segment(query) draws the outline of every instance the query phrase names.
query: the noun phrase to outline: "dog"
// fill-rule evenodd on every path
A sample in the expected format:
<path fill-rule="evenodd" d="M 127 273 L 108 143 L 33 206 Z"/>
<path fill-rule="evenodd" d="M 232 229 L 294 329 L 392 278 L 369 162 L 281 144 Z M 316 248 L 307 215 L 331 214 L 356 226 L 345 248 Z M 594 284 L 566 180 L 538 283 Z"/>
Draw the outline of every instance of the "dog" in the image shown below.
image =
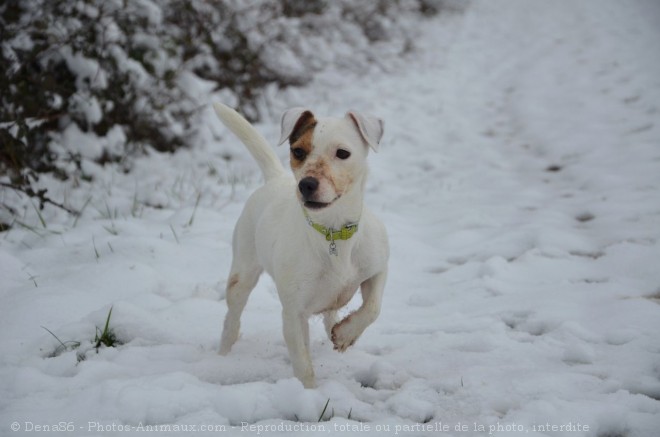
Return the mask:
<path fill-rule="evenodd" d="M 266 271 L 274 280 L 282 306 L 283 332 L 295 376 L 307 388 L 315 388 L 315 377 L 309 349 L 309 317 L 322 313 L 325 329 L 336 350 L 343 353 L 379 315 L 388 266 L 389 246 L 385 227 L 363 204 L 367 170 L 366 159 L 370 148 L 376 151 L 383 134 L 383 121 L 351 111 L 342 118 L 317 117 L 307 108 L 288 109 L 282 116 L 280 145 L 288 140 L 290 147 L 290 162 L 293 178 L 284 168 L 274 151 L 256 129 L 237 112 L 223 104 L 215 103 L 214 108 L 222 123 L 243 142 L 260 167 L 266 181 L 248 199 L 234 229 L 232 246 L 233 258 L 226 288 L 227 311 L 221 337 L 220 354 L 227 355 L 239 336 L 240 318 L 249 296 L 262 272 Z M 336 312 L 351 300 L 359 287 L 363 304 L 339 322 Z"/>

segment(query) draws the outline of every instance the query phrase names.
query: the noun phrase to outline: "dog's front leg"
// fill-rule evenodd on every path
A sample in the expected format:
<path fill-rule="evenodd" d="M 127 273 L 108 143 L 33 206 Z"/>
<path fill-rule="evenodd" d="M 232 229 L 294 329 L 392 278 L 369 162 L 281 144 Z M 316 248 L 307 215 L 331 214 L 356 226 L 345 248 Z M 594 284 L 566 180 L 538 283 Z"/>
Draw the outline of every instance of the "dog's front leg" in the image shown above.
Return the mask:
<path fill-rule="evenodd" d="M 311 359 L 309 352 L 309 326 L 307 317 L 299 311 L 285 309 L 283 311 L 283 329 L 284 337 L 289 353 L 290 358 L 293 368 L 294 374 L 303 384 L 305 388 L 315 388 L 315 383 L 314 372 Z"/>
<path fill-rule="evenodd" d="M 326 332 L 329 339 L 332 340 L 332 330 L 337 323 L 338 319 L 337 318 L 337 310 L 328 310 L 323 315 L 323 321 Z"/>
<path fill-rule="evenodd" d="M 361 291 L 363 302 L 359 309 L 349 315 L 332 328 L 332 334 L 331 338 L 334 345 L 334 349 L 343 352 L 349 347 L 353 345 L 357 339 L 371 323 L 375 321 L 380 312 L 382 296 L 387 276 L 386 270 L 375 275 L 361 284 Z"/>

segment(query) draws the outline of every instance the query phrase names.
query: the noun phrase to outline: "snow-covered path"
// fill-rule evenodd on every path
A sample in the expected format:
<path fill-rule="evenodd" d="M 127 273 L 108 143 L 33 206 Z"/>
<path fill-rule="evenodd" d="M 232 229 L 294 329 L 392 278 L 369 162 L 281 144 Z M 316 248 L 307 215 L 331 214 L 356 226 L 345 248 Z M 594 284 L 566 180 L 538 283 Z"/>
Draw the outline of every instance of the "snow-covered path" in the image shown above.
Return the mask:
<path fill-rule="evenodd" d="M 406 81 L 410 96 L 427 96 L 402 107 L 393 147 L 408 142 L 415 145 L 388 162 L 401 179 L 400 195 L 387 203 L 396 217 L 409 216 L 407 222 L 413 229 L 395 235 L 393 266 L 408 265 L 392 278 L 389 298 L 401 300 L 390 308 L 400 327 L 389 327 L 402 344 L 396 347 L 388 337 L 381 338 L 402 358 L 393 367 L 406 369 L 406 360 L 417 356 L 414 376 L 455 387 L 429 402 L 429 416 L 454 422 L 523 423 L 587 423 L 594 434 L 649 434 L 658 422 L 659 371 L 658 308 L 660 205 L 660 138 L 658 124 L 660 58 L 647 55 L 658 51 L 660 9 L 652 2 L 631 5 L 581 3 L 568 11 L 566 3 L 513 2 L 510 7 L 484 2 L 473 4 L 445 55 L 437 52 L 442 33 L 428 46 L 428 68 Z M 424 400 L 422 392 L 410 397 Z"/>
<path fill-rule="evenodd" d="M 281 334 L 280 306 L 272 283 L 266 277 L 252 295 L 244 316 L 242 337 L 228 358 L 216 356 L 224 305 L 220 299 L 229 266 L 231 230 L 245 200 L 259 181 L 246 152 L 214 120 L 211 129 L 224 137 L 220 146 L 142 160 L 130 176 L 98 168 L 98 185 L 68 194 L 81 205 L 92 197 L 81 220 L 47 216 L 49 230 L 13 230 L 0 238 L 0 435 L 9 434 L 13 422 L 23 431 L 37 425 L 72 424 L 75 435 L 126 435 L 118 428 L 177 425 L 213 426 L 227 435 L 245 435 L 240 423 L 276 427 L 267 435 L 291 435 L 277 426 L 314 425 L 319 433 L 356 430 L 361 434 L 450 435 L 492 435 L 652 436 L 660 424 L 660 269 L 660 4 L 652 0 L 560 2 L 510 0 L 498 2 L 475 1 L 462 13 L 446 14 L 422 26 L 417 55 L 394 71 L 361 78 L 324 75 L 310 88 L 285 92 L 277 105 L 306 104 L 318 112 L 338 114 L 350 107 L 372 112 L 386 119 L 386 137 L 380 153 L 372 156 L 367 202 L 388 226 L 392 248 L 391 273 L 380 318 L 347 354 L 334 353 L 318 319 L 312 322 L 312 350 L 320 388 L 307 391 L 293 378 Z M 95 352 L 89 342 L 113 305 L 112 325 L 124 345 Z M 41 326 L 51 329 L 62 341 L 82 341 L 80 348 L 49 357 L 59 345 Z M 275 122 L 259 126 L 274 143 L 278 130 Z M 230 165 L 221 157 L 227 150 L 240 156 Z M 315 423 L 328 399 L 327 422 Z M 194 435 L 163 431 L 162 435 Z"/>

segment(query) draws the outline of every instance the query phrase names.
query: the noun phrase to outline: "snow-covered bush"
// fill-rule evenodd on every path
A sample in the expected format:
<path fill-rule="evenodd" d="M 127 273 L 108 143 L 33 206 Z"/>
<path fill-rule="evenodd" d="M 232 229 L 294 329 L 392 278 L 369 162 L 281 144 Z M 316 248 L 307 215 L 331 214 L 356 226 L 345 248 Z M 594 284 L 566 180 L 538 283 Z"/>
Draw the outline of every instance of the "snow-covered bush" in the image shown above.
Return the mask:
<path fill-rule="evenodd" d="M 196 113 L 208 102 L 188 91 L 191 81 L 204 84 L 210 92 L 221 90 L 233 94 L 243 113 L 253 120 L 260 119 L 264 89 L 269 86 L 298 86 L 308 83 L 316 73 L 330 65 L 353 69 L 366 68 L 378 58 L 374 46 L 380 44 L 402 51 L 410 48 L 410 20 L 401 20 L 405 16 L 420 16 L 437 13 L 437 4 L 430 0 L 356 2 L 348 0 L 263 0 L 247 2 L 236 0 L 215 1 L 205 0 L 5 0 L 0 8 L 0 189 L 13 189 L 47 202 L 46 191 L 33 189 L 40 173 L 49 172 L 64 180 L 74 175 L 80 179 L 91 178 L 82 171 L 85 159 L 100 163 L 116 162 L 128 167 L 130 157 L 147 147 L 160 151 L 171 151 L 196 143 Z"/>

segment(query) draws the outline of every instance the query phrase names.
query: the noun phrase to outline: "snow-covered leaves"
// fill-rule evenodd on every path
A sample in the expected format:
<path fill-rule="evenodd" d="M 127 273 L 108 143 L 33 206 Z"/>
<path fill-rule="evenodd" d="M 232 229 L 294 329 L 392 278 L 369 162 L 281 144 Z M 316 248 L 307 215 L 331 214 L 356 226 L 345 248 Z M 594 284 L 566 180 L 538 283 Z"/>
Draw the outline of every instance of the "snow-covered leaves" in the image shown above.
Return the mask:
<path fill-rule="evenodd" d="M 330 66 L 360 71 L 382 63 L 378 52 L 400 52 L 410 47 L 411 20 L 401 20 L 402 15 L 427 15 L 428 8 L 423 1 L 358 3 L 347 0 L 338 1 L 262 0 L 250 2 L 231 1 L 161 0 L 122 1 L 118 0 L 14 0 L 0 5 L 0 170 L 8 175 L 2 182 L 28 194 L 42 172 L 55 172 L 60 179 L 92 177 L 84 172 L 85 160 L 100 163 L 117 162 L 129 170 L 132 156 L 148 147 L 163 152 L 199 144 L 200 108 L 207 105 L 210 93 L 221 90 L 251 120 L 259 119 L 267 105 L 263 95 L 267 89 L 307 84 L 316 73 Z"/>

